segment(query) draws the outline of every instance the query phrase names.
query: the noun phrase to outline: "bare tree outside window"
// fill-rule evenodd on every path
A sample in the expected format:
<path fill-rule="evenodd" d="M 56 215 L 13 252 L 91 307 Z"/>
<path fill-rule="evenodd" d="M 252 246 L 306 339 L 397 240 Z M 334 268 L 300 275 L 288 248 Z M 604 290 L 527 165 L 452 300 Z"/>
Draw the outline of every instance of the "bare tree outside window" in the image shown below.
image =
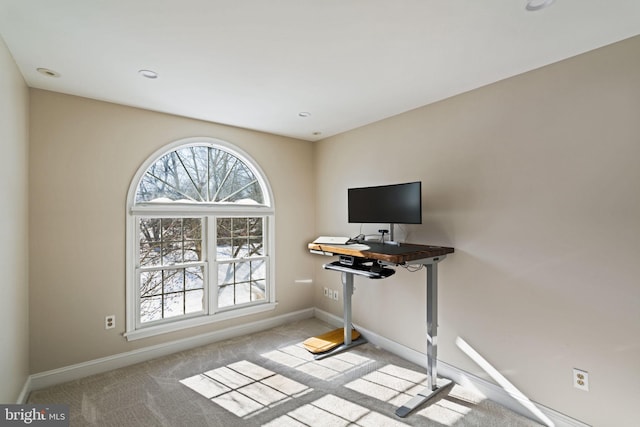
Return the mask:
<path fill-rule="evenodd" d="M 264 203 L 263 193 L 257 179 L 251 170 L 239 159 L 226 151 L 206 146 L 190 146 L 172 152 L 158 159 L 145 173 L 140 183 L 136 197 L 136 203 L 177 201 L 203 203 L 251 203 L 260 204 Z"/>

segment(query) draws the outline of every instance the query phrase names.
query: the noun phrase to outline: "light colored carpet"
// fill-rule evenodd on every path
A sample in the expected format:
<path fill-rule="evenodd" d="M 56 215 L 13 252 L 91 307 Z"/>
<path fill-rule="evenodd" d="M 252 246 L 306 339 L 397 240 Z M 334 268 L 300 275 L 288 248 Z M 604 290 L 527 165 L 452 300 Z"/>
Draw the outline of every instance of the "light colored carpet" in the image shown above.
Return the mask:
<path fill-rule="evenodd" d="M 27 403 L 69 404 L 71 426 L 175 426 L 179 427 L 216 426 L 264 426 L 277 427 L 300 426 L 355 426 L 370 427 L 393 426 L 448 426 L 455 427 L 478 426 L 540 426 L 534 422 L 510 411 L 474 392 L 454 384 L 404 419 L 395 416 L 395 409 L 423 389 L 426 379 L 422 368 L 369 344 L 359 346 L 337 355 L 316 362 L 302 346 L 304 339 L 332 330 L 331 326 L 316 319 L 309 319 L 258 333 L 216 343 L 143 363 L 32 392 Z"/>

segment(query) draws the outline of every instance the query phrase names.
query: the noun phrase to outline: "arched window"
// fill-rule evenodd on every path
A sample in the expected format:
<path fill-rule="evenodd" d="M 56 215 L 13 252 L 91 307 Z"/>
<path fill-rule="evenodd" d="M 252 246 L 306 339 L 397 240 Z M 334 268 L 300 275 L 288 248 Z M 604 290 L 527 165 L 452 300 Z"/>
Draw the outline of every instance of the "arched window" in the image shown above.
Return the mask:
<path fill-rule="evenodd" d="M 130 186 L 127 205 L 127 339 L 135 339 L 275 308 L 272 259 L 274 210 L 271 192 L 264 174 L 249 156 L 225 142 L 209 138 L 192 138 L 176 142 L 154 154 L 139 169 Z"/>

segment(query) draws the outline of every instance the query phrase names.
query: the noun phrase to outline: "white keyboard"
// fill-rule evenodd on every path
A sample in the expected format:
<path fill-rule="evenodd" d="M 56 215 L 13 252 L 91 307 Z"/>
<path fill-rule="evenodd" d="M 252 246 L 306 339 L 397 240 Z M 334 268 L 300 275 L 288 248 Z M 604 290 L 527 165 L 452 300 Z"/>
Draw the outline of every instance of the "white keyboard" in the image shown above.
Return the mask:
<path fill-rule="evenodd" d="M 319 237 L 313 241 L 313 243 L 320 244 L 336 244 L 343 245 L 347 243 L 350 239 L 349 237 L 333 236 L 321 236 Z"/>

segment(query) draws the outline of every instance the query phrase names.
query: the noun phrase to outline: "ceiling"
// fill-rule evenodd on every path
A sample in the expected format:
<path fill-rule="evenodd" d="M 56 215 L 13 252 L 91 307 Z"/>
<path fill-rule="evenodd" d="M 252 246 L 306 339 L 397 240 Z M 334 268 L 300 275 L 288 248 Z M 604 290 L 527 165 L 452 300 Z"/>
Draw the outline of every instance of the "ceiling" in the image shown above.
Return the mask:
<path fill-rule="evenodd" d="M 525 0 L 0 0 L 0 33 L 30 87 L 70 94 L 308 140 L 322 139 L 636 35 L 640 34 L 640 0 L 557 0 L 550 7 L 534 12 L 527 11 Z M 158 72 L 157 79 L 143 78 L 139 73 L 142 68 Z M 53 78 L 36 71 L 40 66 L 60 74 Z"/>

